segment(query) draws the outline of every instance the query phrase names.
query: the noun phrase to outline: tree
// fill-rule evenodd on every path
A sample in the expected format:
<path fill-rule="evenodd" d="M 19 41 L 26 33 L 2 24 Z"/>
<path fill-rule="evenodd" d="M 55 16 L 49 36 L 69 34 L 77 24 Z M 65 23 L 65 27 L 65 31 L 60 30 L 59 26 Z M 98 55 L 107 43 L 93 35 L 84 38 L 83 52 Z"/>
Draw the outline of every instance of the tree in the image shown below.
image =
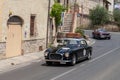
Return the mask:
<path fill-rule="evenodd" d="M 115 9 L 113 12 L 114 21 L 116 22 L 119 28 L 119 32 L 120 30 L 120 10 L 119 9 Z"/>
<path fill-rule="evenodd" d="M 77 27 L 75 30 L 75 33 L 79 33 L 83 38 L 84 35 L 84 30 L 81 29 L 81 27 Z"/>
<path fill-rule="evenodd" d="M 109 21 L 109 16 L 108 11 L 103 7 L 97 6 L 91 10 L 90 13 L 89 17 L 91 21 L 91 23 L 93 26 L 98 25 L 103 25 Z"/>
<path fill-rule="evenodd" d="M 81 27 L 77 27 L 75 30 L 75 33 L 79 33 L 81 36 L 82 37 L 86 39 L 88 39 L 88 38 L 87 34 L 86 36 L 84 30 L 81 29 Z"/>
<path fill-rule="evenodd" d="M 61 15 L 62 13 L 65 9 L 61 4 L 56 1 L 55 1 L 54 5 L 52 7 L 51 14 L 50 12 L 51 17 L 54 17 L 55 19 L 56 33 L 57 31 L 58 26 L 61 24 Z"/>

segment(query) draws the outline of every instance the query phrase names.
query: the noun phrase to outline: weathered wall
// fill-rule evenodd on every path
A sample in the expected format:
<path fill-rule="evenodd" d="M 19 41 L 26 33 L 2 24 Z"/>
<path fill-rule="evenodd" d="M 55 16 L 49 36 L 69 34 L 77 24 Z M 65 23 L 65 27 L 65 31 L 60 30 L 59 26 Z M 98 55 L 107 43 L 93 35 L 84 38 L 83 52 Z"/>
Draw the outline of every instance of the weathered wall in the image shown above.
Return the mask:
<path fill-rule="evenodd" d="M 6 43 L 5 42 L 1 42 L 0 45 L 0 54 L 5 54 L 6 48 Z"/>
<path fill-rule="evenodd" d="M 99 0 L 77 0 L 77 4 L 81 7 L 79 7 L 80 9 L 80 13 L 87 14 L 89 14 L 89 10 L 94 8 L 95 7 L 97 6 L 95 5 L 99 5 L 103 6 L 103 2 Z"/>
<path fill-rule="evenodd" d="M 81 26 L 82 28 L 82 26 L 87 27 L 89 26 L 90 22 L 91 21 L 87 18 L 89 17 L 83 17 L 85 16 L 82 17 L 78 16 L 77 21 L 77 27 Z M 82 16 L 82 15 L 81 14 L 81 16 Z"/>
<path fill-rule="evenodd" d="M 11 17 L 13 15 L 17 15 L 21 17 L 24 21 L 24 24 L 22 28 L 22 38 L 23 40 L 27 40 L 31 39 L 30 34 L 30 16 L 31 14 L 35 14 L 36 16 L 35 28 L 36 32 L 35 35 L 36 33 L 35 37 L 31 37 L 34 38 L 38 38 L 36 39 L 45 38 L 46 34 L 45 32 L 46 32 L 47 21 L 48 7 L 48 0 L 35 0 L 37 1 L 29 0 L 5 0 L 3 8 L 4 12 L 3 10 L 2 20 L 3 18 L 2 22 L 3 21 L 2 25 L 3 29 L 2 36 L 2 41 L 5 41 L 6 33 L 7 24 L 6 24 L 9 17 L 9 13 L 11 12 L 12 13 Z M 24 34 L 27 33 L 26 35 Z"/>
<path fill-rule="evenodd" d="M 4 0 L 0 0 L 0 23 L 2 23 L 2 13 L 3 9 L 2 8 Z M 2 41 L 2 24 L 0 24 L 0 41 Z"/>
<path fill-rule="evenodd" d="M 28 53 L 32 53 L 36 51 L 37 52 L 41 51 L 41 50 L 45 49 L 45 46 L 42 45 L 46 43 L 45 42 L 44 39 L 35 39 L 33 40 L 27 40 L 23 41 L 22 48 L 23 46 L 23 54 Z"/>

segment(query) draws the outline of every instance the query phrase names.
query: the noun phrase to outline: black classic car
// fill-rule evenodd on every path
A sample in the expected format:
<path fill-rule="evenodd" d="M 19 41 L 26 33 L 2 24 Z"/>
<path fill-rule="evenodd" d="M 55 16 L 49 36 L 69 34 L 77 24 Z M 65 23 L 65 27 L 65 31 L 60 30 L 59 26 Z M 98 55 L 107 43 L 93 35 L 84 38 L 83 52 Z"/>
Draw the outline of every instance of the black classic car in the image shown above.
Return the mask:
<path fill-rule="evenodd" d="M 92 52 L 92 48 L 90 45 L 89 47 L 85 39 L 79 39 L 71 38 L 67 38 L 62 40 L 62 44 L 60 44 L 56 47 L 48 48 L 44 53 L 45 60 L 47 65 L 50 65 L 56 62 L 61 63 L 59 64 L 64 64 L 75 65 L 77 61 L 78 62 L 80 60 L 87 59 L 91 59 Z"/>
<path fill-rule="evenodd" d="M 92 34 L 93 38 L 98 39 L 111 39 L 111 34 L 104 29 L 100 28 L 101 29 L 97 29 L 92 32 Z"/>

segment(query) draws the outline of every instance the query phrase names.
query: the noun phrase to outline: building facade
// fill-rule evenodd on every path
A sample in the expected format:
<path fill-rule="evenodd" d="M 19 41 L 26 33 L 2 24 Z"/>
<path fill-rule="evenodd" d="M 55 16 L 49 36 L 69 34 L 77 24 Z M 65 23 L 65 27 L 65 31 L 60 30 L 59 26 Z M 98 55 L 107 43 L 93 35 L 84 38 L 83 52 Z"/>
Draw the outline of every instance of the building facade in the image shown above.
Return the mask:
<path fill-rule="evenodd" d="M 30 53 L 39 51 L 43 49 L 45 49 L 46 45 L 46 35 L 47 29 L 48 5 L 49 0 L 34 0 L 36 1 L 30 0 L 1 0 L 0 5 L 0 54 L 4 54 L 8 57 L 11 57 L 20 55 L 26 53 Z M 53 1 L 50 2 L 53 3 Z"/>
<path fill-rule="evenodd" d="M 85 27 L 89 26 L 90 20 L 88 19 L 89 11 L 98 5 L 101 6 L 105 7 L 109 12 L 109 14 L 112 14 L 114 7 L 114 0 L 77 0 L 77 4 L 79 5 L 79 11 L 77 19 L 77 25 L 79 26 L 83 25 L 81 26 L 87 26 Z"/>
<path fill-rule="evenodd" d="M 84 14 L 89 14 L 89 10 L 92 9 L 98 5 L 105 7 L 108 11 L 113 12 L 114 2 L 114 0 L 77 0 L 77 4 L 79 4 L 80 10 L 80 12 L 84 12 Z"/>

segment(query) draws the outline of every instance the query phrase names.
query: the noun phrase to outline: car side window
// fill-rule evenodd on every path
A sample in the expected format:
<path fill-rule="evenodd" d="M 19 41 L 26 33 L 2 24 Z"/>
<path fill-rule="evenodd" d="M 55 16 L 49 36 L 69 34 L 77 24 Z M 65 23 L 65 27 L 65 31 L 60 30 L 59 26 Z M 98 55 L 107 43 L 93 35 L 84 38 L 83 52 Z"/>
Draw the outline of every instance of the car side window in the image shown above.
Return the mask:
<path fill-rule="evenodd" d="M 87 45 L 86 41 L 82 40 L 81 41 L 80 43 L 82 47 L 88 46 Z"/>

